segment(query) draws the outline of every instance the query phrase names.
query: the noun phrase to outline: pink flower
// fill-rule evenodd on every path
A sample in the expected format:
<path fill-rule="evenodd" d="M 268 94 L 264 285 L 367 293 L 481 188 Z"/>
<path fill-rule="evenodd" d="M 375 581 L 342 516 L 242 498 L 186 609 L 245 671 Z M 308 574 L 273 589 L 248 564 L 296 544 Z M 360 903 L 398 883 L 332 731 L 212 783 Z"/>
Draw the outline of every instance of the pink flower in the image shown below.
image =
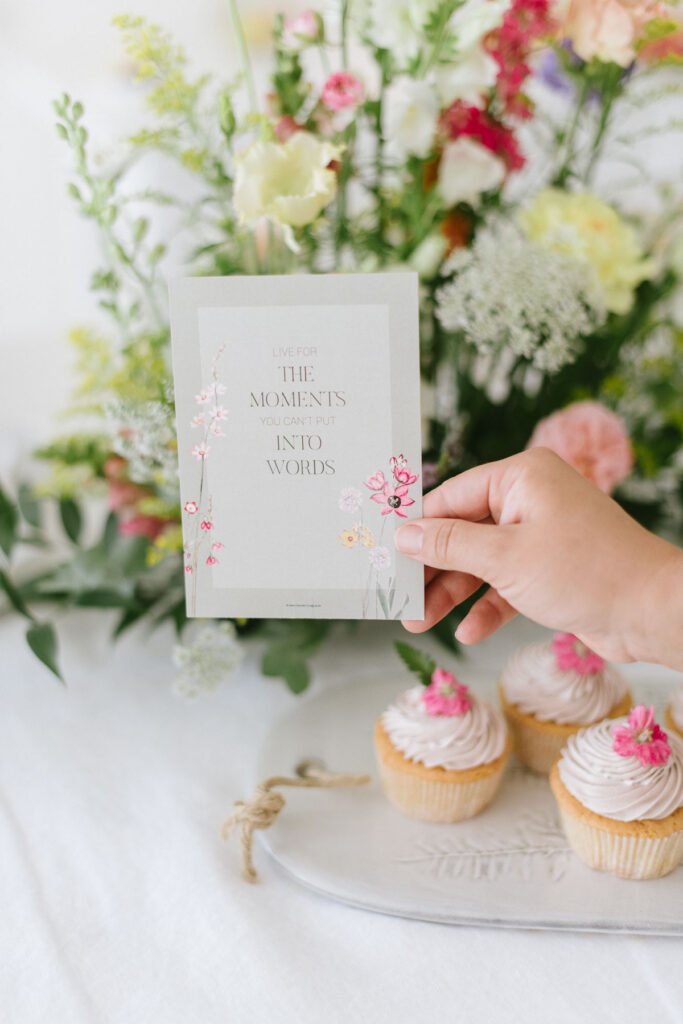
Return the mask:
<path fill-rule="evenodd" d="M 601 61 L 614 63 L 623 67 L 629 66 L 636 59 L 636 46 L 648 22 L 665 13 L 664 5 L 654 0 L 571 0 L 560 28 L 560 36 L 568 36 L 577 55 L 586 61 L 596 58 Z"/>
<path fill-rule="evenodd" d="M 635 756 L 644 765 L 662 765 L 666 763 L 671 753 L 667 735 L 654 720 L 654 708 L 638 705 L 631 711 L 626 725 L 615 726 L 613 730 L 613 751 L 623 757 Z"/>
<path fill-rule="evenodd" d="M 303 126 L 296 121 L 291 115 L 284 115 L 275 123 L 274 128 L 275 135 L 278 141 L 282 143 L 286 142 L 294 134 L 298 131 L 303 130 Z"/>
<path fill-rule="evenodd" d="M 229 414 L 227 409 L 221 405 L 217 405 L 212 411 L 212 416 L 214 420 L 226 420 Z"/>
<path fill-rule="evenodd" d="M 195 445 L 192 450 L 192 455 L 199 461 L 208 457 L 210 450 L 210 446 L 203 443 Z"/>
<path fill-rule="evenodd" d="M 557 666 L 561 671 L 572 670 L 584 676 L 597 674 L 604 668 L 604 659 L 581 642 L 573 633 L 558 633 L 553 636 L 552 645 Z"/>
<path fill-rule="evenodd" d="M 432 716 L 453 716 L 466 714 L 471 709 L 471 701 L 468 687 L 457 680 L 452 674 L 441 668 L 436 668 L 431 677 L 431 683 L 427 686 L 422 695 L 424 705 L 428 714 Z"/>
<path fill-rule="evenodd" d="M 373 474 L 365 481 L 364 485 L 369 489 L 373 491 L 382 491 L 386 484 L 385 474 L 380 469 L 377 472 Z"/>
<path fill-rule="evenodd" d="M 321 97 L 323 103 L 329 110 L 336 111 L 355 109 L 363 102 L 365 95 L 364 85 L 354 75 L 346 71 L 341 71 L 330 74 L 323 87 Z"/>
<path fill-rule="evenodd" d="M 139 514 L 135 514 L 129 518 L 120 521 L 118 527 L 120 535 L 124 537 L 132 537 L 143 536 L 153 541 L 163 531 L 167 521 L 156 516 L 152 516 Z"/>
<path fill-rule="evenodd" d="M 205 424 L 205 418 L 204 414 L 197 414 L 192 418 L 191 423 L 191 427 L 195 428 L 201 426 Z"/>
<path fill-rule="evenodd" d="M 401 465 L 397 462 L 394 466 L 393 471 L 394 478 L 399 483 L 409 486 L 416 482 L 418 478 L 418 475 L 413 473 L 407 464 Z"/>
<path fill-rule="evenodd" d="M 197 404 L 208 404 L 211 399 L 211 395 L 209 389 L 203 389 L 195 396 L 195 400 Z"/>
<path fill-rule="evenodd" d="M 218 422 L 211 423 L 210 432 L 213 436 L 222 437 L 226 437 L 225 433 Z"/>
<path fill-rule="evenodd" d="M 214 555 L 210 554 L 206 559 L 206 565 L 211 566 L 212 566 L 218 563 L 218 560 Z"/>
<path fill-rule="evenodd" d="M 318 13 L 312 10 L 307 10 L 297 15 L 286 19 L 284 25 L 282 36 L 283 45 L 290 50 L 297 51 L 308 45 L 322 41 L 323 33 L 323 25 L 321 17 Z"/>
<path fill-rule="evenodd" d="M 117 512 L 135 505 L 140 499 L 149 496 L 150 491 L 145 488 L 126 480 L 122 480 L 110 479 L 108 485 L 108 505 L 111 510 Z"/>
<path fill-rule="evenodd" d="M 404 508 L 411 506 L 415 503 L 413 499 L 408 496 L 408 487 L 405 485 L 398 485 L 392 489 L 391 483 L 386 483 L 381 493 L 376 493 L 371 496 L 371 500 L 381 505 L 385 506 L 382 510 L 382 515 L 386 516 L 393 513 L 402 518 L 407 518 Z"/>
<path fill-rule="evenodd" d="M 218 551 L 223 549 L 225 545 L 221 542 L 220 541 L 216 541 L 211 544 L 211 550 L 214 551 Z"/>
<path fill-rule="evenodd" d="M 193 500 L 189 500 L 184 503 L 183 509 L 186 513 L 192 515 L 198 513 L 199 507 L 197 501 Z"/>
<path fill-rule="evenodd" d="M 111 456 L 106 459 L 103 468 L 104 477 L 108 480 L 119 480 L 127 476 L 127 460 L 119 456 Z"/>
<path fill-rule="evenodd" d="M 206 531 L 211 531 L 213 528 L 213 523 L 208 520 L 203 520 L 200 525 L 201 530 Z"/>
<path fill-rule="evenodd" d="M 190 565 L 185 565 L 184 570 L 186 574 L 192 574 L 194 568 Z"/>
<path fill-rule="evenodd" d="M 630 474 L 633 464 L 633 452 L 629 438 L 621 418 L 596 401 L 582 401 L 567 406 L 538 423 L 527 446 L 531 448 L 543 446 L 552 450 L 605 493 L 611 493 L 619 483 Z"/>

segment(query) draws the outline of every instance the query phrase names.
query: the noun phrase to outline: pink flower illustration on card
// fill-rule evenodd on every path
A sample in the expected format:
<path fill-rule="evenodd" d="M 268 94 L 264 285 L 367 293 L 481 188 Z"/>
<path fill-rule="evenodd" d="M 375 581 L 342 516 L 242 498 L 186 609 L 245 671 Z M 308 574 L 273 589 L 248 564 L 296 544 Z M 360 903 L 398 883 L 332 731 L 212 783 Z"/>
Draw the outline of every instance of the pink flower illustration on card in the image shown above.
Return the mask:
<path fill-rule="evenodd" d="M 379 470 L 371 475 L 364 483 L 365 486 L 372 491 L 380 491 L 384 488 L 386 481 L 383 471 Z"/>
<path fill-rule="evenodd" d="M 613 730 L 613 751 L 622 757 L 634 756 L 644 765 L 663 765 L 668 761 L 671 751 L 667 735 L 654 720 L 654 708 L 639 704 L 631 712 L 625 725 L 615 726 Z"/>
<path fill-rule="evenodd" d="M 388 482 L 384 487 L 381 493 L 374 493 L 370 499 L 383 507 L 381 514 L 387 516 L 393 513 L 402 518 L 407 518 L 405 509 L 415 504 L 415 501 L 409 495 L 408 485 L 398 485 L 393 487 Z"/>
<path fill-rule="evenodd" d="M 210 452 L 210 446 L 204 443 L 195 444 L 192 450 L 192 454 L 198 461 L 202 461 L 207 458 Z"/>
<path fill-rule="evenodd" d="M 212 554 L 209 554 L 206 559 L 206 565 L 208 566 L 212 566 L 218 563 L 218 559 Z"/>
<path fill-rule="evenodd" d="M 368 524 L 373 516 L 372 508 L 366 515 L 361 492 L 355 487 L 342 488 L 337 507 L 343 512 L 360 514 L 360 518 L 347 524 L 336 536 L 344 549 L 357 552 L 351 557 L 366 556 L 364 567 L 359 566 L 359 575 L 364 582 L 357 588 L 363 591 L 362 617 L 367 618 L 371 599 L 374 595 L 375 617 L 380 618 L 380 611 L 386 619 L 399 619 L 408 602 L 408 597 L 397 595 L 397 580 L 390 549 L 383 544 L 384 530 L 393 513 L 400 519 L 408 518 L 408 509 L 416 503 L 409 490 L 417 481 L 418 475 L 411 470 L 407 458 L 402 454 L 388 459 L 388 471 L 378 468 L 363 480 L 363 487 L 372 492 L 369 499 L 378 507 L 373 515 L 379 513 L 379 522 L 371 528 Z"/>
<path fill-rule="evenodd" d="M 192 515 L 196 514 L 199 510 L 199 506 L 196 500 L 187 500 L 183 506 L 183 510 L 188 514 Z"/>
<path fill-rule="evenodd" d="M 200 530 L 207 532 L 213 530 L 213 523 L 209 520 L 202 520 L 200 526 Z"/>

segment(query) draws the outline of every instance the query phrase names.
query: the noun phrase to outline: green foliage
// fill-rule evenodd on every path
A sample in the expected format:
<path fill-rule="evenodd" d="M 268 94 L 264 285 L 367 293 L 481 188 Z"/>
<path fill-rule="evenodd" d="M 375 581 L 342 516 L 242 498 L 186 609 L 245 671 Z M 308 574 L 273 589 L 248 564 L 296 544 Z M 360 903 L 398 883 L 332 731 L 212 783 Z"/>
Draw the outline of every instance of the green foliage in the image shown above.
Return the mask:
<path fill-rule="evenodd" d="M 296 117 L 306 101 L 309 91 L 303 76 L 303 69 L 298 54 L 287 49 L 282 44 L 282 35 L 284 20 L 283 15 L 277 15 L 275 22 L 275 70 L 273 76 L 273 86 L 278 103 L 279 113 L 284 116 Z"/>
<path fill-rule="evenodd" d="M 34 654 L 60 681 L 64 682 L 58 663 L 58 647 L 56 635 L 53 625 L 46 622 L 33 622 L 28 628 L 26 634 L 27 643 Z"/>
<path fill-rule="evenodd" d="M 306 689 L 309 684 L 311 676 L 309 662 L 329 632 L 331 624 L 323 620 L 273 620 L 263 624 L 263 631 L 268 643 L 261 660 L 261 669 L 264 675 L 282 678 L 293 693 L 299 693 Z"/>
<path fill-rule="evenodd" d="M 17 507 L 6 494 L 4 490 L 0 489 L 0 547 L 8 559 L 18 539 L 17 534 L 19 522 L 19 513 Z"/>
<path fill-rule="evenodd" d="M 436 661 L 429 655 L 424 652 L 419 650 L 404 642 L 396 642 L 394 645 L 395 650 L 408 669 L 418 677 L 424 686 L 428 686 L 431 682 L 433 673 L 437 667 Z"/>

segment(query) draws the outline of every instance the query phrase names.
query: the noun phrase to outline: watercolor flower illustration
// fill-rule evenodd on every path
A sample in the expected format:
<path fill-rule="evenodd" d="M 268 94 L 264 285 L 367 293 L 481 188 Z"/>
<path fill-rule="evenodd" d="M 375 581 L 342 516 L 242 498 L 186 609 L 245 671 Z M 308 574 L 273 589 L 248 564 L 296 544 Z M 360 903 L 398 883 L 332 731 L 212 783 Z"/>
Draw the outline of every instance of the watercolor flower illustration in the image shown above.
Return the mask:
<path fill-rule="evenodd" d="M 415 500 L 409 497 L 408 485 L 402 484 L 393 487 L 387 482 L 381 492 L 376 493 L 371 496 L 371 500 L 383 506 L 381 514 L 387 516 L 393 513 L 402 518 L 407 518 L 404 509 L 415 504 Z"/>
<path fill-rule="evenodd" d="M 613 730 L 613 751 L 623 757 L 635 756 L 643 765 L 662 765 L 666 763 L 671 753 L 667 735 L 654 720 L 654 708 L 639 704 L 631 711 L 626 725 L 616 726 Z"/>
<path fill-rule="evenodd" d="M 471 707 L 471 701 L 469 695 L 469 687 L 459 682 L 453 674 L 437 666 L 432 675 L 431 682 L 424 690 L 422 694 L 423 703 L 428 714 L 432 716 L 455 716 L 467 714 Z"/>
<path fill-rule="evenodd" d="M 345 487 L 340 493 L 338 503 L 340 510 L 351 513 L 355 513 L 360 509 L 362 502 L 362 496 L 360 491 L 353 487 Z"/>
<path fill-rule="evenodd" d="M 557 632 L 553 637 L 552 646 L 557 666 L 560 670 L 567 671 L 572 670 L 583 676 L 598 674 L 603 668 L 605 663 L 603 658 L 585 645 L 574 634 Z"/>
<path fill-rule="evenodd" d="M 358 570 L 366 582 L 357 588 L 363 592 L 362 617 L 367 618 L 371 600 L 374 596 L 375 617 L 380 617 L 380 610 L 386 619 L 398 619 L 406 606 L 408 597 L 397 597 L 396 576 L 392 572 L 392 556 L 388 547 L 384 546 L 383 539 L 386 525 L 393 512 L 401 519 L 407 518 L 407 509 L 416 504 L 409 489 L 418 481 L 418 474 L 413 472 L 406 457 L 402 454 L 391 456 L 388 460 L 388 472 L 380 467 L 363 480 L 363 486 L 371 492 L 370 499 L 377 507 L 380 514 L 377 530 L 372 530 L 363 514 L 362 492 L 354 487 L 343 487 L 338 500 L 338 507 L 343 512 L 360 513 L 360 518 L 338 533 L 338 540 L 345 549 L 359 551 L 368 557 L 363 567 Z"/>
<path fill-rule="evenodd" d="M 228 409 L 219 402 L 219 396 L 226 392 L 226 386 L 218 379 L 218 366 L 225 347 L 223 344 L 217 351 L 213 360 L 210 381 L 195 396 L 196 404 L 205 408 L 190 419 L 190 427 L 203 429 L 203 438 L 191 448 L 191 453 L 200 464 L 198 485 L 195 492 L 199 497 L 185 501 L 183 508 L 186 514 L 193 517 L 193 537 L 185 536 L 185 574 L 193 577 L 190 596 L 190 614 L 196 614 L 198 571 L 202 563 L 209 567 L 219 564 L 216 553 L 224 547 L 223 543 L 214 536 L 213 500 L 206 487 L 206 469 L 205 464 L 211 450 L 208 439 L 225 436 L 222 425 L 229 417 Z"/>
<path fill-rule="evenodd" d="M 379 470 L 371 475 L 364 483 L 365 486 L 372 491 L 380 491 L 384 488 L 386 481 L 383 471 Z"/>

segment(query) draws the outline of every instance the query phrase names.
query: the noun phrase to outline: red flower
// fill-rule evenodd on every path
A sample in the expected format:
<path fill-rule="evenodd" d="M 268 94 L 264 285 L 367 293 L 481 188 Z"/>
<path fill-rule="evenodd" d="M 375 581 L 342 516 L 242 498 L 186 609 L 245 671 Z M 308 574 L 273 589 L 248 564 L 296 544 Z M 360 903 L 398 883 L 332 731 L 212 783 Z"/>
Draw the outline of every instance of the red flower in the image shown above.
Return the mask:
<path fill-rule="evenodd" d="M 532 112 L 532 103 L 522 92 L 523 86 L 531 71 L 527 61 L 536 40 L 551 34 L 555 23 L 551 16 L 549 0 L 513 0 L 500 27 L 489 35 L 486 41 L 487 48 L 498 65 L 497 92 L 506 114 L 521 118 L 529 118 Z"/>
<path fill-rule="evenodd" d="M 512 130 L 495 119 L 489 112 L 473 106 L 466 106 L 461 100 L 457 100 L 442 114 L 442 127 L 449 138 L 454 140 L 462 136 L 472 137 L 504 161 L 509 171 L 519 170 L 525 165 L 525 158 L 520 148 L 515 134 Z"/>

